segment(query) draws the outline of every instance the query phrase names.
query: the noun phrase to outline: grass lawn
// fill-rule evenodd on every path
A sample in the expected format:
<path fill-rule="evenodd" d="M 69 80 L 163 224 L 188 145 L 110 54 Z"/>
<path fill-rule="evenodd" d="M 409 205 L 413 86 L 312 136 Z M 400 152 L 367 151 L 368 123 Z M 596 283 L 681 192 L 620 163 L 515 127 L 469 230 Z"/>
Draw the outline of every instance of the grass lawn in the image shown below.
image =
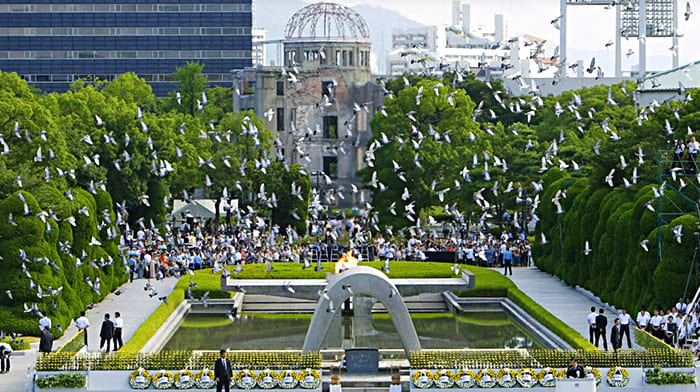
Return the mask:
<path fill-rule="evenodd" d="M 470 266 L 463 266 L 476 276 L 475 289 L 456 293 L 464 297 L 507 297 L 526 311 L 542 324 L 560 336 L 575 348 L 593 348 L 591 344 L 570 327 L 559 320 L 519 290 L 512 281 L 497 272 L 485 268 Z M 199 297 L 202 292 L 209 291 L 211 298 L 224 298 L 230 296 L 230 293 L 222 292 L 220 286 L 220 274 L 212 274 L 211 269 L 196 271 L 194 276 L 184 276 L 176 285 L 174 290 L 168 298 L 168 305 L 161 304 L 151 316 L 139 328 L 133 336 L 124 346 L 122 351 L 138 352 L 154 334 L 184 299 L 190 279 L 198 284 L 199 288 L 193 290 L 194 297 Z M 324 279 L 327 273 L 334 271 L 334 262 L 323 263 L 323 271 L 316 271 L 312 268 L 302 269 L 300 264 L 292 263 L 273 263 L 273 271 L 267 272 L 265 264 L 245 265 L 241 273 L 231 276 L 235 279 Z M 450 278 L 455 276 L 450 263 L 427 262 L 391 262 L 389 278 Z M 384 262 L 363 262 L 359 264 L 379 269 L 384 266 Z"/>

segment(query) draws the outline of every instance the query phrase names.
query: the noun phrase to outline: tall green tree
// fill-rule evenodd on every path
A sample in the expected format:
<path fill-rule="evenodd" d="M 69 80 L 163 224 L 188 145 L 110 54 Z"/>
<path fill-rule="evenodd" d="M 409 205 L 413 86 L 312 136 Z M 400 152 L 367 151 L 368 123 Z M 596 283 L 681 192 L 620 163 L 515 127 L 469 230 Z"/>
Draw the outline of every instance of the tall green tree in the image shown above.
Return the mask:
<path fill-rule="evenodd" d="M 202 100 L 202 93 L 209 85 L 207 78 L 202 72 L 204 68 L 204 64 L 192 62 L 188 62 L 185 67 L 181 67 L 176 69 L 175 75 L 178 82 L 177 86 L 181 95 L 181 101 L 179 104 L 175 103 L 176 110 L 194 116 L 197 111 L 198 106 L 197 102 Z M 170 92 L 171 100 L 175 101 L 177 92 Z"/>

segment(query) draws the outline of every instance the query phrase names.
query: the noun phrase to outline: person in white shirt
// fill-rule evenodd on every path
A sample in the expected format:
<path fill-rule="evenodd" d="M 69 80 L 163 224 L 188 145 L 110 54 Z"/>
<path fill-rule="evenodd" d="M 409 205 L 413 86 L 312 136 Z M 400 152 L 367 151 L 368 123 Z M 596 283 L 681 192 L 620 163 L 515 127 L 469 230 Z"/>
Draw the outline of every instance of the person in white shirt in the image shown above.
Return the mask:
<path fill-rule="evenodd" d="M 594 343 L 594 338 L 596 330 L 596 326 L 595 324 L 597 315 L 595 305 L 590 308 L 591 312 L 587 317 L 587 321 L 589 326 L 589 340 L 593 345 Z"/>
<path fill-rule="evenodd" d="M 115 312 L 115 317 L 113 321 L 114 326 L 113 345 L 113 351 L 117 351 L 123 346 L 122 335 L 122 329 L 124 324 L 123 320 L 120 316 L 120 312 Z"/>
<path fill-rule="evenodd" d="M 90 325 L 89 320 L 85 317 L 85 313 L 86 312 L 82 311 L 80 316 L 75 322 L 76 327 L 80 330 L 78 331 L 84 331 L 84 344 L 86 348 L 88 345 L 88 332 L 87 330 Z"/>
<path fill-rule="evenodd" d="M 620 340 L 621 338 L 620 345 L 621 345 L 623 339 L 626 333 L 627 338 L 628 348 L 632 348 L 631 342 L 630 331 L 631 316 L 627 312 L 626 308 L 622 308 L 621 313 L 618 317 L 620 324 L 620 329 L 621 333 Z"/>
<path fill-rule="evenodd" d="M 646 310 L 646 306 L 642 304 L 641 310 L 638 312 L 636 320 L 638 327 L 645 330 L 647 329 L 651 317 L 650 313 Z"/>
<path fill-rule="evenodd" d="M 683 298 L 679 298 L 679 300 L 675 307 L 677 310 L 677 311 L 686 313 L 687 311 L 687 304 L 685 303 Z"/>
<path fill-rule="evenodd" d="M 39 325 L 40 331 L 43 331 L 45 328 L 50 329 L 52 328 L 52 323 L 51 319 L 47 316 L 43 316 L 39 321 Z"/>

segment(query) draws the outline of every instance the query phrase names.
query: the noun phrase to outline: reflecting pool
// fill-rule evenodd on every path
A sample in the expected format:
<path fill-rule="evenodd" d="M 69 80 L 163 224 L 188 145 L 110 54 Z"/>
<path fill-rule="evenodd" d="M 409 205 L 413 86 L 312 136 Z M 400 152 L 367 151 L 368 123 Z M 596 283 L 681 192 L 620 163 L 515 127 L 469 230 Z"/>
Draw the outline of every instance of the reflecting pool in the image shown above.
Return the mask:
<path fill-rule="evenodd" d="M 163 350 L 215 350 L 226 348 L 234 350 L 301 349 L 313 314 L 258 314 L 242 315 L 233 322 L 223 315 L 189 314 L 166 345 Z M 422 347 L 426 349 L 447 348 L 543 348 L 542 344 L 519 325 L 504 312 L 475 312 L 458 315 L 450 313 L 416 313 L 411 315 Z M 323 349 L 333 349 L 357 347 L 372 347 L 382 349 L 399 349 L 403 346 L 388 314 L 373 314 L 369 323 L 352 316 L 336 317 L 330 328 Z"/>

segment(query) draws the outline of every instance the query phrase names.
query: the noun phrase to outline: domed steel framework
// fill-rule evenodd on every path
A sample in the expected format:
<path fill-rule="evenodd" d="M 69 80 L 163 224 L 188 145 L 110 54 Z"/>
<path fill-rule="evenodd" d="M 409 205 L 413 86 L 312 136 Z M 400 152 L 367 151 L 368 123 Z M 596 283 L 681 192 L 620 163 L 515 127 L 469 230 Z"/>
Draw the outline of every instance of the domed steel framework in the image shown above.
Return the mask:
<path fill-rule="evenodd" d="M 290 19 L 285 28 L 285 35 L 286 39 L 303 38 L 369 38 L 369 30 L 362 16 L 353 10 L 345 6 L 333 3 L 316 3 L 305 7 L 296 12 Z"/>

